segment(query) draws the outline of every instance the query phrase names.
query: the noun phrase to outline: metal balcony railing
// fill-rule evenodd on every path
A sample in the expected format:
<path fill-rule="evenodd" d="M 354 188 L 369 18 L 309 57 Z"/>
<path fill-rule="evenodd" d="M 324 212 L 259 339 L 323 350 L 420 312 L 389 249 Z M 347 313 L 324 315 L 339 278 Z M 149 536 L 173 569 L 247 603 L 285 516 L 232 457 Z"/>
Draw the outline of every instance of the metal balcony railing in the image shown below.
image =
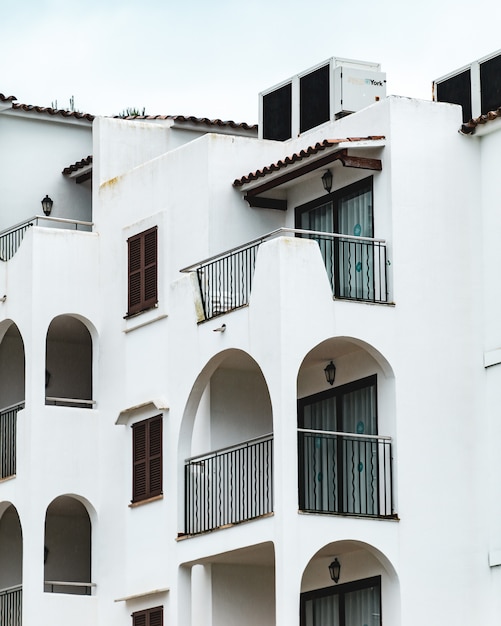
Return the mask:
<path fill-rule="evenodd" d="M 75 595 L 92 595 L 93 588 L 96 587 L 96 583 L 84 582 L 49 581 L 44 581 L 44 592 L 49 593 L 61 593 Z M 0 626 L 3 626 L 1 622 Z"/>
<path fill-rule="evenodd" d="M 378 517 L 396 517 L 393 504 L 391 438 L 387 437 L 305 429 L 299 429 L 298 435 L 299 473 L 299 507 L 302 511 Z"/>
<path fill-rule="evenodd" d="M 261 243 L 279 236 L 292 235 L 314 239 L 318 242 L 332 288 L 334 297 L 381 303 L 388 301 L 387 284 L 387 267 L 386 244 L 384 240 L 297 229 L 280 228 L 260 238 L 180 270 L 184 272 L 196 271 L 204 312 L 205 321 L 248 304 L 251 291 L 257 252 Z"/>
<path fill-rule="evenodd" d="M 0 590 L 0 626 L 21 626 L 22 622 L 22 586 L 20 585 L 11 587 Z"/>
<path fill-rule="evenodd" d="M 265 436 L 187 460 L 185 464 L 185 534 L 196 534 L 259 517 L 273 512 L 273 435 Z"/>
<path fill-rule="evenodd" d="M 0 411 L 0 479 L 7 478 L 16 475 L 16 443 L 17 415 L 20 409 L 24 408 L 24 403 L 19 403 L 5 408 Z M 0 626 L 3 626 L 1 622 Z"/>
<path fill-rule="evenodd" d="M 74 398 L 68 398 L 47 396 L 46 395 L 45 402 L 46 405 L 59 406 L 78 408 L 93 409 L 96 402 L 95 400 L 82 399 Z"/>
<path fill-rule="evenodd" d="M 45 216 L 36 215 L 31 218 L 13 226 L 0 232 L 0 260 L 7 261 L 11 259 L 17 251 L 23 239 L 26 232 L 30 227 L 39 225 L 45 223 L 49 226 L 56 226 L 67 229 L 71 228 L 85 230 L 91 230 L 93 223 L 90 222 Z"/>

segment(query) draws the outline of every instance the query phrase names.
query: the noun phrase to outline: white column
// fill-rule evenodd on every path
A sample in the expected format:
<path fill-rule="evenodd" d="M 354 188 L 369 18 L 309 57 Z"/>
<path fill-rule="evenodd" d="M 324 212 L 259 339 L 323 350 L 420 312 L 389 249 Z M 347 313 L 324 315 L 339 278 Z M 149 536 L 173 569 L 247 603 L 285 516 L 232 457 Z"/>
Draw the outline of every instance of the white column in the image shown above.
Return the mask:
<path fill-rule="evenodd" d="M 192 567 L 191 578 L 191 611 L 192 615 L 191 626 L 212 626 L 212 576 L 211 565 L 196 565 Z"/>

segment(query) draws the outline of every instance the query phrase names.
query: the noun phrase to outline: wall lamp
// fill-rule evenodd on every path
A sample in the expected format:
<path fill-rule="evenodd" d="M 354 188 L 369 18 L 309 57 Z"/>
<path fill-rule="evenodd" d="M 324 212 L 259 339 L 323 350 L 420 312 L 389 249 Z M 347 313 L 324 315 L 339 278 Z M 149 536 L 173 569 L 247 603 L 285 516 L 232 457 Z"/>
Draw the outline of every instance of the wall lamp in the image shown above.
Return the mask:
<path fill-rule="evenodd" d="M 336 368 L 332 360 L 331 360 L 329 364 L 324 368 L 325 378 L 326 376 L 326 381 L 332 386 L 335 380 Z"/>
<path fill-rule="evenodd" d="M 44 214 L 47 216 L 50 216 L 52 209 L 53 205 L 53 201 L 47 194 L 42 200 L 41 202 Z"/>
<path fill-rule="evenodd" d="M 324 173 L 321 178 L 324 189 L 327 193 L 331 192 L 333 180 L 333 176 L 331 170 L 327 169 Z"/>
<path fill-rule="evenodd" d="M 331 579 L 337 584 L 339 580 L 340 576 L 341 565 L 337 558 L 336 556 L 334 560 L 328 567 Z"/>

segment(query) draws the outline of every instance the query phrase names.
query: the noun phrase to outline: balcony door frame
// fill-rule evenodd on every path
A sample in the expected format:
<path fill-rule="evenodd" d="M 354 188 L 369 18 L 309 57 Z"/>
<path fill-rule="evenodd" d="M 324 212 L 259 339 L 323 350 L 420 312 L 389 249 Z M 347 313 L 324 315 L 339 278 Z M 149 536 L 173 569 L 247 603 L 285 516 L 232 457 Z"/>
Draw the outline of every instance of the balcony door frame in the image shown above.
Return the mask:
<path fill-rule="evenodd" d="M 335 415 L 336 425 L 332 430 L 345 433 L 374 435 L 378 435 L 378 409 L 377 386 L 377 373 L 373 375 L 308 396 L 298 399 L 297 404 L 297 410 L 298 428 L 312 428 L 305 424 L 305 409 L 309 406 L 317 404 L 330 399 L 335 403 Z M 348 477 L 344 475 L 345 461 L 348 449 L 342 437 L 337 437 L 334 442 L 334 448 L 331 453 L 335 455 L 335 463 L 329 463 L 331 470 L 331 476 L 334 480 L 333 491 L 336 510 L 331 510 L 329 503 L 329 496 L 321 496 L 323 505 L 320 510 L 316 507 L 311 507 L 311 496 L 306 493 L 306 482 L 308 457 L 317 453 L 307 452 L 302 433 L 298 432 L 298 476 L 299 510 L 312 512 L 349 514 L 354 512 L 346 509 L 345 482 Z M 373 398 L 375 415 L 373 415 L 371 432 L 366 432 L 364 423 L 359 421 L 355 430 L 345 430 L 343 426 L 343 400 L 349 394 L 363 389 L 373 389 Z M 377 471 L 372 473 L 372 485 L 366 481 L 370 480 L 367 474 L 364 480 L 366 494 L 371 486 L 373 492 L 373 506 L 379 511 L 379 480 Z M 375 463 L 376 469 L 379 464 L 377 456 L 378 448 L 376 444 L 375 449 L 376 456 Z M 316 504 L 316 485 L 313 485 L 313 498 Z M 323 473 L 322 464 L 314 476 L 315 481 L 317 474 Z M 357 454 L 353 443 L 349 448 L 353 454 Z M 321 484 L 321 490 L 329 489 Z M 320 448 L 323 443 L 318 436 Z M 318 428 L 317 430 L 331 430 L 324 428 Z M 308 470 L 308 477 L 313 473 Z M 319 480 L 323 480 L 323 476 L 319 476 Z M 322 456 L 322 450 L 318 453 Z M 360 492 L 358 496 L 363 497 Z"/>
<path fill-rule="evenodd" d="M 375 576 L 367 578 L 301 593 L 300 600 L 300 622 L 301 626 L 359 626 L 352 622 L 347 614 L 346 605 L 346 598 L 348 594 L 355 594 L 374 587 L 379 605 L 379 619 L 368 622 L 368 626 L 382 626 L 382 619 L 381 576 Z M 322 621 L 316 620 L 309 615 L 308 608 L 308 604 L 317 601 L 321 601 L 329 597 L 332 598 L 334 606 L 330 607 L 332 613 L 328 623 L 321 617 Z M 327 609 L 326 613 L 330 613 Z"/>
<path fill-rule="evenodd" d="M 351 237 L 355 236 L 374 237 L 374 204 L 373 177 L 370 176 L 317 198 L 295 208 L 295 228 L 299 229 L 347 235 Z M 318 241 L 335 297 L 353 297 L 346 294 L 345 282 L 351 282 L 352 274 L 354 278 L 359 269 L 352 267 L 348 268 L 350 261 L 346 261 L 346 256 L 351 254 L 355 246 L 353 240 L 344 240 L 336 237 L 331 241 L 319 239 L 313 235 L 311 238 Z M 370 202 L 367 206 L 370 213 L 369 218 L 362 227 L 358 221 L 354 227 L 352 232 L 344 232 L 349 229 L 342 225 L 343 220 L 341 216 L 343 202 L 370 192 Z M 368 278 L 372 285 L 368 290 L 374 292 L 374 258 L 365 261 L 366 266 L 372 269 L 372 276 Z M 313 217 L 313 213 L 324 206 L 324 220 Z M 374 250 L 370 248 L 364 253 L 374 256 Z M 340 271 L 343 266 L 343 272 Z"/>

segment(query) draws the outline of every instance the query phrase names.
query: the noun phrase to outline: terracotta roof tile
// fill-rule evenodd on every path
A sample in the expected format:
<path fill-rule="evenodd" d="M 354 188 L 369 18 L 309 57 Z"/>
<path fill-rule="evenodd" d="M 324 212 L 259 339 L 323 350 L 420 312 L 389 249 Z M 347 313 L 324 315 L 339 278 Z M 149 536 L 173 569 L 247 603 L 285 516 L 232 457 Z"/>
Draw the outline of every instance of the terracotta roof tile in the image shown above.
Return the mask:
<path fill-rule="evenodd" d="M 501 107 L 482 115 L 476 118 L 472 119 L 466 123 L 462 124 L 460 132 L 464 134 L 474 134 L 475 130 L 477 126 L 485 124 L 488 122 L 501 117 Z"/>
<path fill-rule="evenodd" d="M 92 164 L 93 158 L 91 154 L 89 156 L 63 169 L 62 174 L 69 175 L 87 166 Z"/>
<path fill-rule="evenodd" d="M 366 137 L 354 137 L 339 139 L 326 139 L 298 152 L 284 158 L 270 165 L 237 179 L 233 183 L 234 187 L 238 187 L 250 182 L 257 180 L 279 170 L 308 158 L 324 150 L 335 148 L 341 143 L 350 142 L 372 141 L 381 140 L 385 138 L 384 136 L 368 136 Z"/>
<path fill-rule="evenodd" d="M 28 112 L 44 113 L 49 115 L 66 117 L 72 117 L 78 119 L 85 119 L 91 122 L 93 121 L 95 116 L 86 113 L 82 113 L 75 111 L 70 111 L 62 109 L 54 109 L 49 107 L 45 107 L 29 105 L 18 103 L 13 103 L 12 108 L 22 110 Z"/>
<path fill-rule="evenodd" d="M 18 99 L 14 96 L 5 96 L 4 94 L 0 93 L 0 100 L 1 102 L 5 102 L 17 100 Z"/>
<path fill-rule="evenodd" d="M 201 118 L 193 116 L 171 115 L 139 115 L 135 116 L 127 116 L 122 118 L 118 115 L 113 117 L 128 120 L 171 120 L 175 122 L 199 125 L 210 126 L 226 127 L 245 130 L 257 130 L 257 124 L 251 125 L 244 123 L 238 123 L 230 120 L 226 121 L 218 119 Z"/>

